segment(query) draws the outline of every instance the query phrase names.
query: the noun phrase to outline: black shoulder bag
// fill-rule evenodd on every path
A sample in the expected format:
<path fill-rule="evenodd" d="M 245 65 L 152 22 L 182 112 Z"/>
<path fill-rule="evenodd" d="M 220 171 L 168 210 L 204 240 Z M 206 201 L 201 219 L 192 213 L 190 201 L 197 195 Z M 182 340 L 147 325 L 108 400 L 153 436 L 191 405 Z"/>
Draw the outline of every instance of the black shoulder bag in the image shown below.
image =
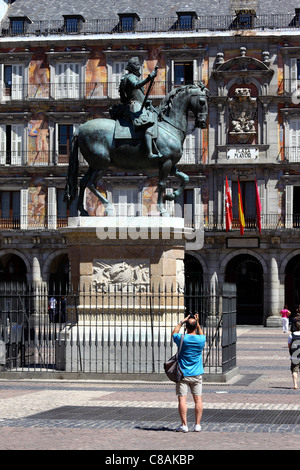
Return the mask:
<path fill-rule="evenodd" d="M 183 377 L 183 373 L 179 364 L 178 360 L 182 345 L 184 336 L 182 333 L 181 337 L 180 344 L 177 351 L 175 355 L 171 357 L 168 361 L 164 363 L 164 369 L 167 376 L 170 380 L 176 383 L 180 382 L 181 381 Z"/>

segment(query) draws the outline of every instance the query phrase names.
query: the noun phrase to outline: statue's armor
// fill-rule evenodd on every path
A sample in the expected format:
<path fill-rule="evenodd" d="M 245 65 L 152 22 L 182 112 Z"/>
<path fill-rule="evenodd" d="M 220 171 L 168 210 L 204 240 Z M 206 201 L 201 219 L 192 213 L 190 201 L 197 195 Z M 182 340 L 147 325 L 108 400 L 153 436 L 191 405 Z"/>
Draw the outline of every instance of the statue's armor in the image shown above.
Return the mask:
<path fill-rule="evenodd" d="M 121 101 L 124 104 L 128 106 L 129 116 L 133 123 L 137 128 L 146 126 L 146 127 L 154 125 L 154 117 L 152 112 L 149 108 L 148 102 L 142 109 L 142 105 L 144 101 L 145 97 L 143 89 L 142 83 L 137 76 L 133 73 L 128 73 L 122 77 L 119 89 Z"/>

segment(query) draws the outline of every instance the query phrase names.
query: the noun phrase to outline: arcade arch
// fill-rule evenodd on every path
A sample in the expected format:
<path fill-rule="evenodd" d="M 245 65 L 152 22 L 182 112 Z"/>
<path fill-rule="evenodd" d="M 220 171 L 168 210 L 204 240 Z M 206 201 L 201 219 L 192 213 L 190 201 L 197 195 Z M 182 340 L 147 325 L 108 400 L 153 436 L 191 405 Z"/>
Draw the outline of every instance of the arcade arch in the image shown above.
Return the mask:
<path fill-rule="evenodd" d="M 228 283 L 232 283 L 236 285 L 237 297 L 237 324 L 263 324 L 264 318 L 264 282 L 263 269 L 262 265 L 258 259 L 249 253 L 235 255 L 227 264 L 225 271 L 224 281 Z"/>

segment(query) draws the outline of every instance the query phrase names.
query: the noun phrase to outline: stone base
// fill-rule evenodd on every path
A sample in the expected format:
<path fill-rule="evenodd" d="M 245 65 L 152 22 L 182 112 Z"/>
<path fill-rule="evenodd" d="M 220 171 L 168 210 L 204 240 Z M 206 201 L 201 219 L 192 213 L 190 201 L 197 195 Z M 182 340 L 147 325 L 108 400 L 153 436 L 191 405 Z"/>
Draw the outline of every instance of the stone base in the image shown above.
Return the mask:
<path fill-rule="evenodd" d="M 66 239 L 71 269 L 71 278 L 74 288 L 95 285 L 100 289 L 119 284 L 130 288 L 134 285 L 140 284 L 144 289 L 148 286 L 167 286 L 175 290 L 184 288 L 184 266 L 183 262 L 185 253 L 185 233 L 192 230 L 184 228 L 184 219 L 169 217 L 77 217 L 68 219 L 68 227 L 61 229 Z"/>
<path fill-rule="evenodd" d="M 266 320 L 266 327 L 270 327 L 274 328 L 278 327 L 282 327 L 282 322 L 281 317 L 275 316 L 269 316 Z"/>

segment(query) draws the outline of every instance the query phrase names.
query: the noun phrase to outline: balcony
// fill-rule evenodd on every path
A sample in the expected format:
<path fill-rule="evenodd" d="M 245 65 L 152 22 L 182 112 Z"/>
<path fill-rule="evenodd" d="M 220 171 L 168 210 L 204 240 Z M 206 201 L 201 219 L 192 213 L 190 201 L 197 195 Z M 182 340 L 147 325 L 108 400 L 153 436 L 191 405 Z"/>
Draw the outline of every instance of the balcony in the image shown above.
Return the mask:
<path fill-rule="evenodd" d="M 34 100 L 86 100 L 107 99 L 120 100 L 119 91 L 119 81 L 105 82 L 106 81 L 94 82 L 80 82 L 79 80 L 72 83 L 68 82 L 55 82 L 43 84 L 35 83 L 21 83 L 8 86 L 2 83 L 0 86 L 0 95 L 2 104 L 13 101 Z M 168 81 L 155 81 L 150 91 L 149 96 L 150 99 L 160 99 L 164 98 L 166 94 L 175 88 L 183 85 L 190 84 L 190 82 L 184 82 L 180 83 Z M 199 84 L 199 81 L 194 81 L 193 84 Z M 147 91 L 147 86 L 144 90 Z"/>
<path fill-rule="evenodd" d="M 0 167 L 5 166 L 20 166 L 45 167 L 51 165 L 55 165 L 59 166 L 68 165 L 69 159 L 69 155 L 57 155 L 54 151 L 46 150 L 36 151 L 14 151 L 6 152 L 0 151 Z M 81 163 L 83 162 L 81 158 Z"/>
<path fill-rule="evenodd" d="M 37 167 L 60 166 L 68 166 L 69 162 L 69 154 L 64 154 L 60 155 L 53 151 L 49 150 L 32 151 L 0 152 L 0 168 L 6 166 L 22 166 Z M 186 165 L 205 164 L 207 161 L 207 151 L 206 149 L 191 147 L 184 147 L 182 157 L 179 164 Z M 87 164 L 81 155 L 79 155 L 79 162 L 80 166 L 86 166 Z"/>
<path fill-rule="evenodd" d="M 280 153 L 280 157 L 282 161 L 292 163 L 300 163 L 300 147 L 294 146 L 292 147 L 282 147 Z"/>
<path fill-rule="evenodd" d="M 191 20 L 185 21 L 179 21 L 179 17 L 142 18 L 141 21 L 135 21 L 132 28 L 122 27 L 122 23 L 115 19 L 101 19 L 85 20 L 78 28 L 78 23 L 71 26 L 66 26 L 64 19 L 60 20 L 51 20 L 24 22 L 20 28 L 13 28 L 7 18 L 1 23 L 0 30 L 0 37 L 7 37 L 52 36 L 76 35 L 122 34 L 149 33 L 176 32 L 177 33 L 189 31 L 200 32 L 208 32 L 238 30 L 253 30 L 270 31 L 286 29 L 299 29 L 299 24 L 298 15 L 294 14 L 272 14 L 262 15 L 258 14 L 251 16 L 251 21 L 244 21 L 244 18 L 236 15 L 204 16 L 196 17 Z"/>
<path fill-rule="evenodd" d="M 292 229 L 300 229 L 300 215 L 291 215 L 292 223 L 289 222 L 290 217 L 285 218 L 284 214 L 261 214 L 261 222 L 262 232 Z M 208 232 L 226 232 L 225 216 L 224 219 L 220 216 L 219 217 L 213 214 L 214 215 L 209 215 L 204 218 L 204 230 Z M 258 232 L 257 221 L 255 216 L 251 217 L 245 216 L 245 232 Z M 233 218 L 231 229 L 227 233 L 228 235 L 232 234 L 239 233 L 240 229 L 240 226 L 238 218 Z"/>

